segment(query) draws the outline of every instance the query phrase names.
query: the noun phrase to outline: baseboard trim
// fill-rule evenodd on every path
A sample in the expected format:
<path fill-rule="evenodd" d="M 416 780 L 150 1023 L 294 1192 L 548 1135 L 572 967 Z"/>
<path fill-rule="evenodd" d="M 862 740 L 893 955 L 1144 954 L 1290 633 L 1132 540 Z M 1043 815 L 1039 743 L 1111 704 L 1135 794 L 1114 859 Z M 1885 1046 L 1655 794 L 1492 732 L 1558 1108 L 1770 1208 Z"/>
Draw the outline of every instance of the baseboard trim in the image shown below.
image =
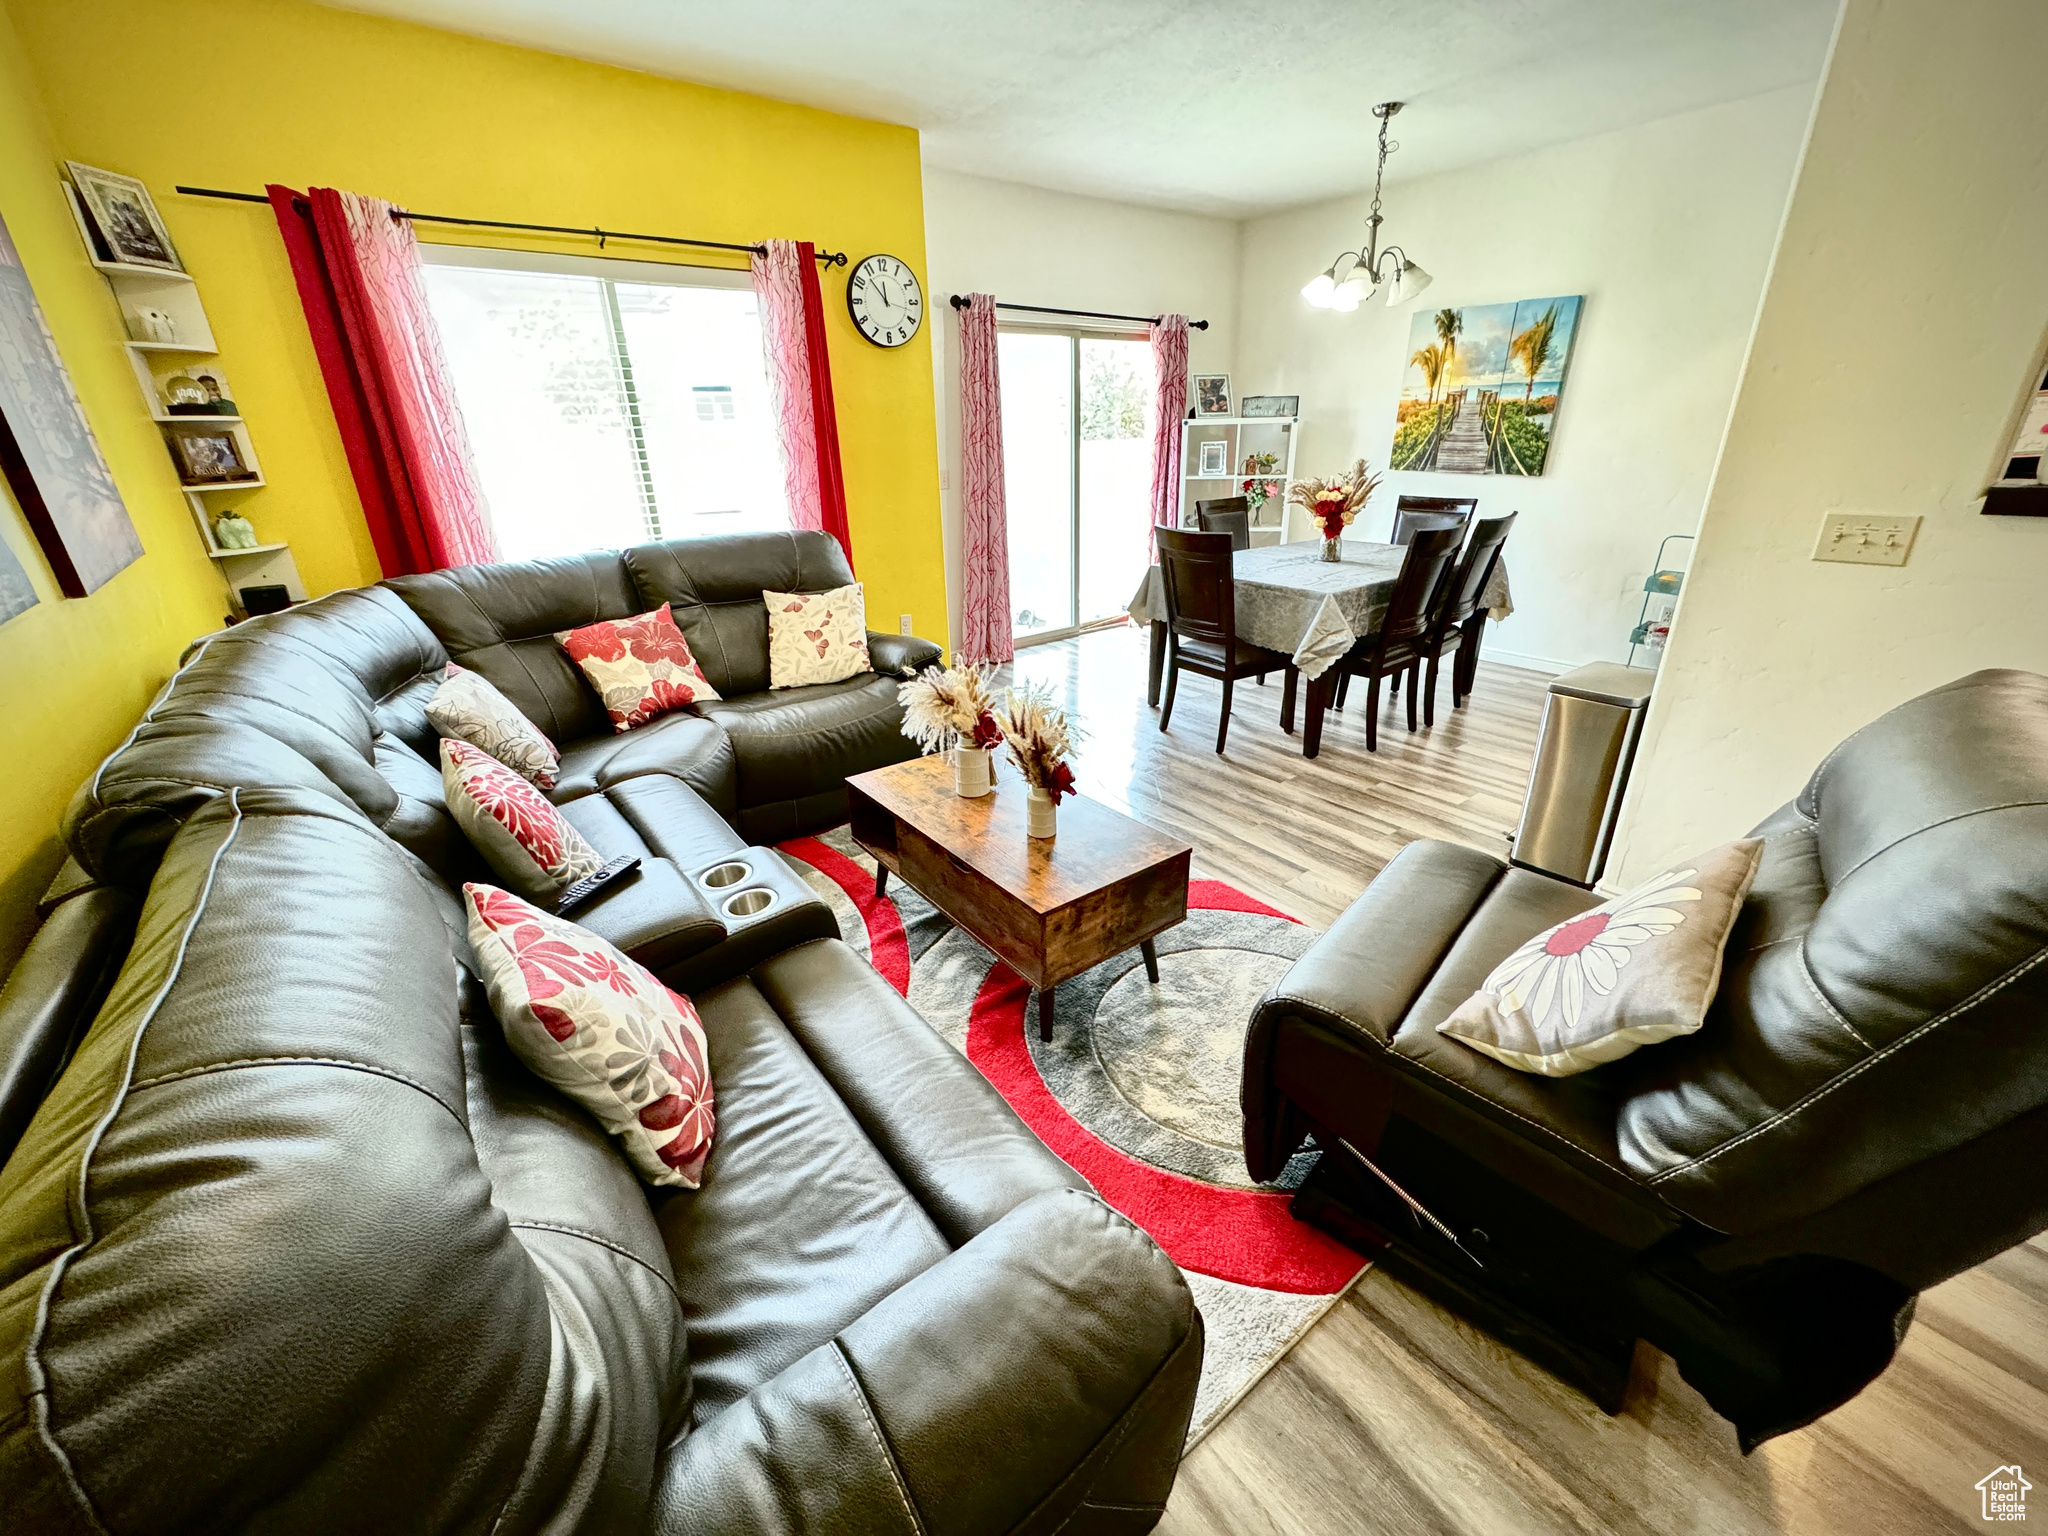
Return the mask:
<path fill-rule="evenodd" d="M 1480 660 L 1556 676 L 1570 670 L 1581 663 L 1561 661 L 1502 649 L 1482 643 Z"/>

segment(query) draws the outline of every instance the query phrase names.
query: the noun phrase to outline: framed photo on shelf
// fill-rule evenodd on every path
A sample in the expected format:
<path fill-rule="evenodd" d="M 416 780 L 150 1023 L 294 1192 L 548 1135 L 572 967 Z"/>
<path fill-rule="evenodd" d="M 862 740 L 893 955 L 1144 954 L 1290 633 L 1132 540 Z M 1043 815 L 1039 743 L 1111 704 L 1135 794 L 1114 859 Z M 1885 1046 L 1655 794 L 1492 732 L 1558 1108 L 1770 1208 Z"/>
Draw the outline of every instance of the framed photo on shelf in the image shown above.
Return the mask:
<path fill-rule="evenodd" d="M 175 431 L 169 437 L 182 481 L 188 485 L 230 482 L 255 478 L 241 459 L 233 435 L 227 432 L 197 432 Z"/>
<path fill-rule="evenodd" d="M 144 183 L 134 178 L 67 160 L 66 165 L 82 203 L 94 227 L 117 262 L 179 272 L 185 271 Z"/>
<path fill-rule="evenodd" d="M 1223 440 L 1209 440 L 1199 443 L 1198 476 L 1208 478 L 1228 478 L 1227 442 Z"/>
<path fill-rule="evenodd" d="M 1240 402 L 1239 414 L 1244 418 L 1293 417 L 1299 414 L 1299 395 L 1258 395 L 1246 397 Z"/>
<path fill-rule="evenodd" d="M 1197 416 L 1228 417 L 1231 413 L 1229 375 L 1197 375 L 1194 380 Z"/>

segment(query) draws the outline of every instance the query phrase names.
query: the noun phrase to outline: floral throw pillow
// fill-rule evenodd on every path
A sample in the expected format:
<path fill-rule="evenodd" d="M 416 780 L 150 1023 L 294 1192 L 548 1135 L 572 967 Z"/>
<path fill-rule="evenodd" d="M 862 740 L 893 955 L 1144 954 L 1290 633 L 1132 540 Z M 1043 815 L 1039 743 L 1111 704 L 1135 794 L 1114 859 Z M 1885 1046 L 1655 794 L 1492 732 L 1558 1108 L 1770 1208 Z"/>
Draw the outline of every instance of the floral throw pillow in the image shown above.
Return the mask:
<path fill-rule="evenodd" d="M 602 621 L 557 635 L 558 640 L 600 696 L 617 732 L 629 731 L 671 711 L 722 697 L 703 674 L 675 621 L 668 603 L 655 610 L 626 619 Z"/>
<path fill-rule="evenodd" d="M 464 886 L 470 938 L 494 1012 L 514 1053 L 535 1073 L 589 1110 L 620 1145 L 640 1176 L 650 1184 L 697 1189 L 714 1133 L 714 1097 L 704 1030 L 693 1004 L 597 935 L 492 886 L 471 883 Z"/>
<path fill-rule="evenodd" d="M 597 852 L 532 783 L 475 745 L 445 737 L 440 742 L 444 797 L 460 829 L 499 877 L 531 900 L 550 901 L 568 884 L 602 866 Z"/>
<path fill-rule="evenodd" d="M 783 593 L 763 590 L 769 621 L 770 688 L 775 689 L 836 682 L 873 669 L 867 646 L 863 586 L 858 582 L 823 593 Z"/>
<path fill-rule="evenodd" d="M 560 760 L 554 744 L 517 709 L 507 697 L 481 675 L 450 663 L 445 678 L 425 705 L 425 713 L 440 735 L 476 746 L 542 788 L 553 788 Z"/>
<path fill-rule="evenodd" d="M 1574 1075 L 1627 1055 L 1642 1046 L 1699 1030 L 1719 983 L 1725 945 L 1754 878 L 1764 845 L 1760 838 L 1730 842 L 1528 940 L 1497 966 L 1478 991 L 1437 1027 L 1439 1032 L 1521 1071 L 1555 1077 Z"/>

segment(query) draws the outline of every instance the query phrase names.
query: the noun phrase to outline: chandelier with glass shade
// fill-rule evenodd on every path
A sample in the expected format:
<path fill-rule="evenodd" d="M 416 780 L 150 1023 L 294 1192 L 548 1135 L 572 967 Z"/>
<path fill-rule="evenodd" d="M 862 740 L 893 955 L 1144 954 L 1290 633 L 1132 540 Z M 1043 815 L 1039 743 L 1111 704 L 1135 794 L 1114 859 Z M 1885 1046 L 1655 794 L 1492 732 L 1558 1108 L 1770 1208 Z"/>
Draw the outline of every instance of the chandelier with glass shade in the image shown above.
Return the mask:
<path fill-rule="evenodd" d="M 1377 243 L 1381 223 L 1381 188 L 1387 156 L 1400 145 L 1388 141 L 1388 121 L 1403 108 L 1400 101 L 1379 103 L 1370 110 L 1379 121 L 1378 158 L 1366 249 L 1345 252 L 1301 289 L 1302 295 L 1312 306 L 1346 312 L 1353 311 L 1383 283 L 1388 283 L 1388 304 L 1395 307 L 1418 295 L 1433 279 L 1396 244 L 1380 249 Z"/>

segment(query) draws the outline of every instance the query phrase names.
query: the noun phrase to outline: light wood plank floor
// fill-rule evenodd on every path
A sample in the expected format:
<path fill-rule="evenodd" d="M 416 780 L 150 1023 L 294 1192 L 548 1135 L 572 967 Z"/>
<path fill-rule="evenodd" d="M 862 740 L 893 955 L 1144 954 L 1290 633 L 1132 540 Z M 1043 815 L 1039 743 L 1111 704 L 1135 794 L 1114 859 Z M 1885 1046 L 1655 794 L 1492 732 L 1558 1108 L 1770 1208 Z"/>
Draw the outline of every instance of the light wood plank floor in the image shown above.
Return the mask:
<path fill-rule="evenodd" d="M 1731 1431 L 1656 1351 L 1642 1350 L 1627 1412 L 1612 1420 L 1553 1378 L 1398 1282 L 1371 1272 L 1188 1457 L 1160 1530 L 1170 1536 L 1319 1536 L 1340 1533 L 1840 1533 L 1844 1536 L 1982 1529 L 1975 1481 L 2003 1463 L 2027 1467 L 2048 1518 L 2048 1244 L 2041 1238 L 1927 1292 L 1897 1361 L 1870 1389 L 1819 1423 L 1741 1457 Z M 1278 728 L 1279 686 L 1239 685 L 1226 757 L 1213 754 L 1219 685 L 1184 676 L 1170 734 L 1144 704 L 1145 646 L 1141 632 L 1119 629 L 1021 652 L 1016 677 L 1053 686 L 1090 733 L 1074 764 L 1081 790 L 1194 844 L 1196 873 L 1225 880 L 1313 925 L 1327 924 L 1406 841 L 1433 835 L 1499 853 L 1518 814 L 1547 678 L 1483 663 L 1472 703 L 1452 715 L 1444 681 L 1436 729 L 1410 736 L 1392 710 L 1383 717 L 1378 754 L 1363 751 L 1362 691 L 1328 722 L 1321 757 L 1310 763 Z"/>

